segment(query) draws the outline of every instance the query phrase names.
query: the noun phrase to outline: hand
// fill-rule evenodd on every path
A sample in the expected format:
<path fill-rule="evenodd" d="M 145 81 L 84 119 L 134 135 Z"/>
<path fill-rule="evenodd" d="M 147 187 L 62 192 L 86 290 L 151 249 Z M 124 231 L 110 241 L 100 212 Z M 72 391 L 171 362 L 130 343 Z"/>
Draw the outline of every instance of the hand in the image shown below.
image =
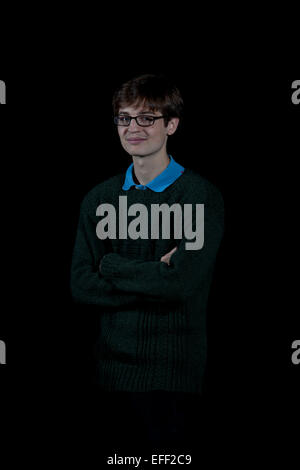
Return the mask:
<path fill-rule="evenodd" d="M 177 247 L 174 248 L 168 253 L 161 257 L 160 261 L 164 262 L 169 265 L 170 263 L 170 259 L 172 255 L 177 249 Z"/>

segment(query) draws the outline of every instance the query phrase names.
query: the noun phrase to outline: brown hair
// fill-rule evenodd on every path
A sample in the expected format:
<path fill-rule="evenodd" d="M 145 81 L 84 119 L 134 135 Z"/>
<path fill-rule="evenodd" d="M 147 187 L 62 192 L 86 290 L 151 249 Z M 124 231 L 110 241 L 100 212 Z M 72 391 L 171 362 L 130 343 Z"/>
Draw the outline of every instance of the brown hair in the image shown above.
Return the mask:
<path fill-rule="evenodd" d="M 153 111 L 160 111 L 165 117 L 165 126 L 171 118 L 176 117 L 181 118 L 183 110 L 183 101 L 180 93 L 177 87 L 166 77 L 162 75 L 145 74 L 134 78 L 121 85 L 120 88 L 115 91 L 112 102 L 114 115 L 117 115 L 121 107 L 133 105 L 135 107 L 143 105 Z"/>

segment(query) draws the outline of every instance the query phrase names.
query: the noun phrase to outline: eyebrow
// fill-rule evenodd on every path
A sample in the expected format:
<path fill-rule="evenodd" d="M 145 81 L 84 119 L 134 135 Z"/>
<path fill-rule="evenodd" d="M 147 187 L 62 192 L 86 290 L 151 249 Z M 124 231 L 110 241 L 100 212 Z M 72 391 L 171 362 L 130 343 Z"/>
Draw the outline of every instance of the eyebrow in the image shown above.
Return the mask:
<path fill-rule="evenodd" d="M 154 114 L 154 111 L 149 110 L 147 111 L 142 111 L 137 114 L 137 115 L 141 115 L 146 114 L 146 115 L 150 114 Z M 124 112 L 120 111 L 119 114 L 120 115 L 129 115 L 129 113 L 128 112 Z"/>

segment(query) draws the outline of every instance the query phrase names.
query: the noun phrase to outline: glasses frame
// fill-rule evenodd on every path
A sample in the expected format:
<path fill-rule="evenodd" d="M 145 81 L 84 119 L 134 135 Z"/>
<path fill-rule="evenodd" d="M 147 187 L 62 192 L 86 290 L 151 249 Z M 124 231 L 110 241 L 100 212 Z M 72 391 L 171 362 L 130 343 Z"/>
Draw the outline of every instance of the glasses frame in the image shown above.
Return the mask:
<path fill-rule="evenodd" d="M 149 127 L 153 125 L 154 125 L 155 121 L 159 119 L 165 118 L 168 117 L 164 115 L 158 116 L 151 116 L 146 114 L 144 115 L 133 116 L 125 115 L 118 115 L 114 117 L 114 123 L 118 126 L 125 127 L 129 127 L 131 123 L 132 118 L 133 119 L 135 120 L 137 125 L 141 127 Z M 143 125 L 139 124 L 137 120 L 138 120 L 139 117 L 144 117 L 146 116 L 151 117 L 152 120 L 153 118 L 153 122 L 151 124 Z M 123 116 L 130 119 L 129 123 L 127 124 L 119 124 L 117 121 L 117 119 L 121 116 Z"/>

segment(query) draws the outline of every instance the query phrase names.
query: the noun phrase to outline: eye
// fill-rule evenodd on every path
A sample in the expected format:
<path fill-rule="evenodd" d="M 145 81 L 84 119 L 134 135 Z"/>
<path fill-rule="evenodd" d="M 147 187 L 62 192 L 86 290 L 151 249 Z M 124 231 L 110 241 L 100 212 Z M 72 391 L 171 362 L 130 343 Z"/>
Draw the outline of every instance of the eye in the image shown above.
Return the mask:
<path fill-rule="evenodd" d="M 153 118 L 152 116 L 143 115 L 139 116 L 139 118 L 140 122 L 145 123 L 151 123 L 153 122 Z"/>
<path fill-rule="evenodd" d="M 123 123 L 127 123 L 129 121 L 129 117 L 124 115 L 119 115 L 118 118 L 119 122 Z"/>

